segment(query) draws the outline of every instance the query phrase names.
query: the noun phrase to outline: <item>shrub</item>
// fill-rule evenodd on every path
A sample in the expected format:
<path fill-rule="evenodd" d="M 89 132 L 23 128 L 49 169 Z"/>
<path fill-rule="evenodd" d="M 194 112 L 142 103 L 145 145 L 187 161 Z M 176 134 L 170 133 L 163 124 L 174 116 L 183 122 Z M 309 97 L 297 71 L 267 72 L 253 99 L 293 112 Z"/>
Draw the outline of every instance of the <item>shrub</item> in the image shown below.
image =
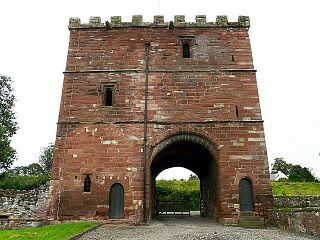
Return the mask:
<path fill-rule="evenodd" d="M 0 189 L 9 189 L 28 190 L 33 189 L 45 184 L 46 182 L 50 180 L 50 176 L 47 174 L 43 174 L 27 176 L 23 176 L 11 173 L 5 173 L 0 175 Z"/>
<path fill-rule="evenodd" d="M 196 211 L 200 209 L 200 181 L 198 180 L 180 181 L 182 180 L 157 180 L 156 183 L 156 192 L 157 200 L 160 201 L 179 201 L 183 202 L 190 203 L 191 207 L 191 211 L 192 210 Z"/>

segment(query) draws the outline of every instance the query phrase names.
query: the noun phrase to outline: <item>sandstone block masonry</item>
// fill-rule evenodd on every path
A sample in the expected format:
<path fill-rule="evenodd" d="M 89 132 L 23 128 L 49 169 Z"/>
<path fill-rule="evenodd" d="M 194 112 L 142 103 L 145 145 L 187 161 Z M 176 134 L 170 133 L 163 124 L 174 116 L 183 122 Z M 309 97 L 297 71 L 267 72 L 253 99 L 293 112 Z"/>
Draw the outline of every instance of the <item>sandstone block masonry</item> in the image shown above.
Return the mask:
<path fill-rule="evenodd" d="M 99 219 L 138 222 L 149 219 L 154 215 L 156 205 L 155 178 L 162 170 L 177 166 L 185 167 L 196 173 L 201 181 L 201 214 L 215 217 L 222 222 L 236 222 L 241 211 L 252 211 L 257 213 L 263 207 L 267 212 L 273 206 L 262 117 L 260 110 L 258 91 L 248 32 L 250 21 L 247 16 L 240 16 L 237 22 L 229 22 L 227 16 L 218 16 L 215 22 L 207 22 L 205 15 L 196 16 L 196 22 L 186 22 L 183 15 L 175 16 L 173 21 L 165 22 L 163 16 L 155 16 L 152 23 L 143 22 L 142 16 L 134 15 L 131 22 L 122 22 L 120 16 L 113 16 L 110 21 L 103 22 L 100 17 L 91 17 L 89 23 L 81 23 L 80 18 L 71 18 L 69 23 L 70 39 L 58 123 L 51 183 L 52 189 L 48 217 L 52 220 L 77 219 Z M 147 98 L 145 94 L 146 78 L 148 78 Z M 147 111 L 145 115 L 145 103 L 147 99 Z"/>

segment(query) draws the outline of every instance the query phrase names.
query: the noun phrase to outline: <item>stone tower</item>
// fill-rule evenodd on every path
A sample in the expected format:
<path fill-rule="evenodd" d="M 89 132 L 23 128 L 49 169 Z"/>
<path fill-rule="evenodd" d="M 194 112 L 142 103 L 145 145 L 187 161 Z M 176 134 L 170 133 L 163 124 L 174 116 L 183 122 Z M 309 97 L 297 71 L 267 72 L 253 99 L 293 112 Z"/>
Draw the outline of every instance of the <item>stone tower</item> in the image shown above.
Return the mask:
<path fill-rule="evenodd" d="M 185 16 L 175 16 L 174 21 L 164 22 L 164 16 L 155 16 L 153 23 L 143 22 L 141 15 L 134 15 L 131 22 L 122 22 L 120 16 L 113 16 L 110 21 L 102 23 L 100 17 L 91 17 L 89 23 L 81 23 L 80 18 L 71 18 L 69 22 L 70 38 L 59 116 L 54 156 L 48 216 L 50 220 L 83 219 L 117 219 L 126 222 L 148 221 L 155 211 L 154 183 L 157 175 L 167 168 L 179 166 L 189 169 L 199 176 L 201 183 L 202 215 L 213 216 L 221 222 L 236 222 L 241 211 L 258 212 L 262 207 L 268 211 L 272 206 L 272 196 L 262 117 L 260 110 L 258 91 L 248 32 L 250 24 L 249 17 L 240 16 L 237 22 L 229 22 L 227 16 L 218 16 L 215 22 L 207 22 L 204 15 L 196 16 L 195 22 L 185 22 Z"/>

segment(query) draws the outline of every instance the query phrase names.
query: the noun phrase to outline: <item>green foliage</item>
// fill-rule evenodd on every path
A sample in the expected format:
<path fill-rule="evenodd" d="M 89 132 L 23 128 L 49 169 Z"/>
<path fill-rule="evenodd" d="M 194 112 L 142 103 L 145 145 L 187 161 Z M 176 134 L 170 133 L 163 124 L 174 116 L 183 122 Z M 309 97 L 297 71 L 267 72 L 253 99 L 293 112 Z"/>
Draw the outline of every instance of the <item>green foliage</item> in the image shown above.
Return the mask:
<path fill-rule="evenodd" d="M 8 170 L 13 163 L 16 159 L 16 151 L 10 146 L 11 142 L 11 140 L 6 136 L 4 128 L 3 129 L 1 125 L 0 127 L 0 173 L 6 170 Z"/>
<path fill-rule="evenodd" d="M 37 175 L 41 174 L 45 172 L 41 166 L 41 165 L 37 163 L 33 163 L 27 166 L 19 166 L 9 170 L 7 173 L 12 173 L 18 175 L 24 176 L 25 175 L 31 176 L 32 175 Z"/>
<path fill-rule="evenodd" d="M 195 211 L 199 210 L 200 208 L 200 181 L 198 180 L 178 181 L 180 180 L 157 180 L 156 183 L 156 195 L 158 200 L 161 201 L 175 201 L 190 202 L 191 204 L 191 209 Z"/>
<path fill-rule="evenodd" d="M 54 145 L 53 143 L 49 143 L 47 147 L 43 148 L 40 153 L 39 160 L 39 162 L 42 167 L 44 171 L 51 173 L 53 157 L 54 149 Z"/>
<path fill-rule="evenodd" d="M 17 122 L 15 122 L 15 114 L 13 111 L 15 99 L 15 97 L 12 92 L 13 92 L 13 89 L 11 85 L 12 81 L 10 77 L 5 77 L 7 76 L 0 75 L 0 119 L 1 127 L 4 129 L 6 137 L 11 137 L 16 133 L 17 129 Z"/>
<path fill-rule="evenodd" d="M 320 195 L 320 183 L 312 182 L 283 182 L 276 181 L 272 182 L 272 191 L 274 196 L 285 196 L 314 195 Z"/>
<path fill-rule="evenodd" d="M 282 158 L 276 158 L 273 164 L 272 165 L 272 169 L 271 173 L 275 174 L 279 171 L 286 175 L 287 176 L 289 181 L 294 182 L 313 182 L 317 181 L 317 179 L 312 173 L 310 169 L 305 167 L 301 167 L 300 165 L 294 165 L 290 163 L 288 163 Z"/>
<path fill-rule="evenodd" d="M 314 182 L 316 181 L 316 177 L 314 176 L 313 175 L 309 169 L 305 167 L 303 168 L 299 165 L 294 165 L 292 168 L 288 177 L 288 180 L 292 182 Z"/>
<path fill-rule="evenodd" d="M 190 174 L 188 181 L 197 180 L 199 180 L 198 176 L 193 174 Z"/>
<path fill-rule="evenodd" d="M 272 165 L 272 173 L 275 174 L 279 171 L 286 175 L 287 176 L 289 176 L 291 169 L 293 166 L 292 164 L 288 163 L 283 159 L 285 158 L 276 158 L 275 157 L 274 162 Z"/>
<path fill-rule="evenodd" d="M 30 175 L 32 176 L 24 175 L 19 175 L 11 173 L 4 173 L 0 175 L 0 189 L 9 189 L 28 190 L 33 189 L 45 184 L 46 182 L 50 180 L 50 176 L 48 174 Z"/>
<path fill-rule="evenodd" d="M 10 168 L 10 167 L 16 158 L 16 151 L 10 146 L 11 142 L 10 138 L 16 133 L 17 129 L 17 123 L 15 120 L 15 113 L 13 112 L 15 97 L 13 94 L 12 82 L 11 78 L 0 74 L 0 173 Z"/>
<path fill-rule="evenodd" d="M 39 158 L 39 163 L 33 163 L 27 166 L 19 166 L 9 170 L 1 175 L 0 176 L 0 189 L 12 189 L 27 190 L 36 188 L 50 180 L 51 172 L 51 166 L 53 157 L 53 153 L 54 145 L 50 143 L 48 146 L 42 149 Z"/>
<path fill-rule="evenodd" d="M 73 223 L 59 224 L 45 226 L 36 228 L 29 228 L 14 230 L 4 230 L 0 231 L 0 240 L 5 239 L 19 239 L 23 240 L 23 239 L 46 240 L 63 240 L 68 239 L 73 236 L 97 225 L 96 223 L 92 222 L 77 222 Z"/>

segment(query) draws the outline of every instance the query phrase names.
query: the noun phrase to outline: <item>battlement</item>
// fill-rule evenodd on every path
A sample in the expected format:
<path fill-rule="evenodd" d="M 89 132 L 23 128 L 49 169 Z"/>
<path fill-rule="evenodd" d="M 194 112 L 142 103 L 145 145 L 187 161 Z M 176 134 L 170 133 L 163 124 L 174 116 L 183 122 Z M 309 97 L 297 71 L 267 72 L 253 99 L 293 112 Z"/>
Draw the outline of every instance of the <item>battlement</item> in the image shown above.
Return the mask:
<path fill-rule="evenodd" d="M 248 16 L 238 16 L 238 22 L 229 22 L 227 16 L 216 16 L 216 22 L 207 22 L 206 15 L 197 15 L 195 18 L 195 22 L 185 22 L 185 15 L 178 15 L 174 16 L 174 21 L 164 22 L 164 15 L 158 15 L 154 16 L 153 22 L 143 22 L 143 15 L 132 15 L 132 22 L 122 22 L 121 16 L 111 16 L 110 21 L 101 22 L 101 17 L 90 17 L 89 23 L 81 23 L 81 19 L 76 17 L 69 18 L 69 29 L 94 28 L 105 28 L 110 29 L 115 28 L 138 27 L 153 27 L 168 28 L 172 29 L 176 28 L 195 27 L 200 27 L 229 28 L 250 28 L 250 20 Z"/>

